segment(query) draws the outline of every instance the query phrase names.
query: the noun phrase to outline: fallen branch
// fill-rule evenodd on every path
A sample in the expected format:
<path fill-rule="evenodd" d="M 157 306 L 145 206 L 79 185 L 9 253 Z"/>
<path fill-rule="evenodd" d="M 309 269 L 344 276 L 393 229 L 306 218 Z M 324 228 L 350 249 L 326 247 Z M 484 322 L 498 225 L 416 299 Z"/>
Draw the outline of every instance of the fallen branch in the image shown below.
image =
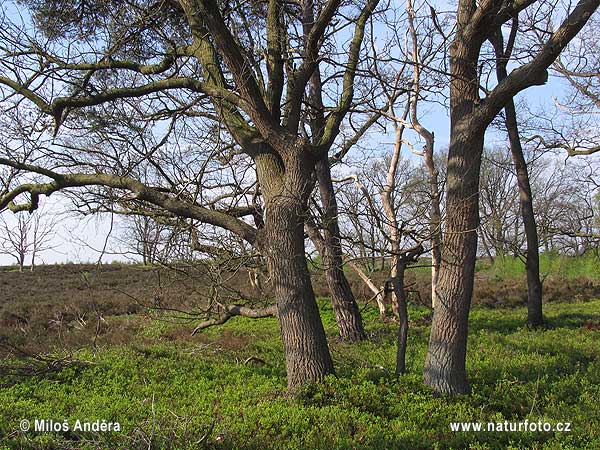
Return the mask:
<path fill-rule="evenodd" d="M 225 307 L 225 310 L 224 314 L 217 318 L 207 320 L 202 322 L 192 331 L 191 335 L 193 336 L 198 332 L 209 327 L 214 326 L 221 325 L 225 323 L 234 316 L 241 316 L 251 318 L 258 318 L 273 317 L 277 315 L 277 307 L 273 305 L 267 307 L 255 309 L 240 305 L 230 305 Z"/>
<path fill-rule="evenodd" d="M 9 364 L 0 364 L 0 375 L 5 376 L 17 376 L 22 377 L 37 376 L 55 372 L 59 372 L 65 368 L 72 365 L 90 365 L 95 363 L 74 359 L 69 355 L 58 357 L 53 355 L 35 354 L 28 352 L 4 339 L 0 339 L 0 349 L 7 353 L 8 357 L 4 358 L 5 361 L 11 361 Z"/>

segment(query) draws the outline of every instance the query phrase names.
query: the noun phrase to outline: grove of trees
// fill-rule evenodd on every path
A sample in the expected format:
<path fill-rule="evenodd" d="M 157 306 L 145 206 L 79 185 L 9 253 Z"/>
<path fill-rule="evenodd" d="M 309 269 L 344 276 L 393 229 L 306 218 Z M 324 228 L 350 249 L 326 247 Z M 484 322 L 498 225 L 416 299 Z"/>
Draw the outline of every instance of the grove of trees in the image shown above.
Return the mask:
<path fill-rule="evenodd" d="M 312 283 L 306 253 L 316 250 L 325 276 L 341 338 L 351 343 L 367 338 L 360 310 L 344 269 L 357 270 L 386 314 L 388 299 L 399 322 L 397 373 L 403 373 L 408 327 L 404 270 L 424 257 L 432 268 L 433 319 L 423 378 L 436 394 L 453 395 L 469 392 L 466 368 L 468 324 L 477 257 L 522 256 L 527 268 L 529 325 L 543 325 L 539 250 L 579 253 L 598 248 L 598 182 L 592 158 L 600 143 L 592 131 L 598 105 L 598 51 L 594 25 L 600 0 L 581 0 L 574 5 L 548 0 L 457 0 L 455 9 L 409 0 L 404 4 L 379 0 L 268 0 L 251 2 L 206 0 L 20 0 L 3 6 L 0 31 L 0 191 L 0 207 L 24 217 L 35 212 L 49 195 L 60 194 L 75 209 L 86 214 L 113 213 L 131 224 L 129 240 L 146 265 L 196 255 L 199 261 L 226 259 L 249 272 L 255 290 L 268 283 L 275 303 L 264 307 L 233 303 L 222 305 L 228 315 L 255 317 L 275 314 L 279 322 L 290 391 L 335 372 Z M 565 84 L 565 98 L 555 101 L 575 118 L 562 130 L 549 109 L 531 119 L 516 96 L 533 87 L 557 80 Z M 389 283 L 382 287 L 370 279 L 375 266 L 384 268 Z M 574 170 L 562 162 L 566 156 L 590 156 Z M 493 131 L 509 137 L 505 145 L 486 143 Z M 436 142 L 435 133 L 448 136 L 448 149 Z M 435 126 L 426 117 L 431 110 L 438 111 Z"/>

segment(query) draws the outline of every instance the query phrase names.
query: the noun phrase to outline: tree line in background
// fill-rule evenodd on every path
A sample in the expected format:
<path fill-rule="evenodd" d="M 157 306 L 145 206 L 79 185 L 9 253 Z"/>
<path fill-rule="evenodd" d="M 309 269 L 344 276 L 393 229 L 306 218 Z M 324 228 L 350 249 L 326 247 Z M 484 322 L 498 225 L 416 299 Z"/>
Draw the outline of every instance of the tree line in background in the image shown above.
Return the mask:
<path fill-rule="evenodd" d="M 426 255 L 431 262 L 433 320 L 423 379 L 437 394 L 451 395 L 469 392 L 466 370 L 468 320 L 477 256 L 520 255 L 527 267 L 529 324 L 543 324 L 539 251 L 598 252 L 597 179 L 593 158 L 574 166 L 546 156 L 555 149 L 570 157 L 598 152 L 596 121 L 599 87 L 597 40 L 592 37 L 599 0 L 582 0 L 568 7 L 549 0 L 482 1 L 459 0 L 454 11 L 410 0 L 403 4 L 374 0 L 220 2 L 213 0 L 102 1 L 90 0 L 22 0 L 4 7 L 0 35 L 0 87 L 2 94 L 0 165 L 0 209 L 34 215 L 45 197 L 60 192 L 81 214 L 118 214 L 131 224 L 125 237 L 147 264 L 193 258 L 212 263 L 220 274 L 244 270 L 257 291 L 268 285 L 275 304 L 234 303 L 219 297 L 220 287 L 226 290 L 227 276 L 216 276 L 207 312 L 218 315 L 198 327 L 215 325 L 237 314 L 251 317 L 278 316 L 290 391 L 335 372 L 307 266 L 307 250 L 318 251 L 341 338 L 351 342 L 366 339 L 361 313 L 343 268 L 348 266 L 370 287 L 383 315 L 389 303 L 399 322 L 397 374 L 403 373 L 408 329 L 405 269 Z M 555 110 L 529 112 L 530 105 L 514 102 L 519 93 L 559 77 L 567 87 L 564 98 L 554 98 Z M 436 148 L 435 131 L 424 123 L 431 108 L 448 113 L 448 123 L 437 124 L 450 136 L 448 149 Z M 484 146 L 492 130 L 508 135 L 508 146 Z M 376 267 L 389 273 L 383 288 L 370 278 Z"/>

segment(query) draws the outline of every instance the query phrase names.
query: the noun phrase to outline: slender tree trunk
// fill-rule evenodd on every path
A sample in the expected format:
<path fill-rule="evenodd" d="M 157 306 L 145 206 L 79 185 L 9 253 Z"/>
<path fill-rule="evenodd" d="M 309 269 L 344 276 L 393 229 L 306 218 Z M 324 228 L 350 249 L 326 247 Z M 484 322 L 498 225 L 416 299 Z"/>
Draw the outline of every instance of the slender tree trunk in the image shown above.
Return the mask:
<path fill-rule="evenodd" d="M 282 161 L 280 157 L 272 153 L 259 156 L 255 159 L 259 178 L 265 199 L 265 225 L 261 233 L 258 244 L 265 254 L 275 293 L 281 336 L 285 353 L 288 387 L 292 392 L 307 382 L 318 381 L 334 371 L 325 333 L 316 301 L 305 256 L 304 237 L 304 220 L 308 212 L 307 201 L 311 188 L 312 167 L 307 163 L 300 150 L 296 151 L 292 149 L 287 161 Z"/>
<path fill-rule="evenodd" d="M 362 322 L 362 317 L 349 283 L 343 271 L 343 263 L 338 220 L 338 208 L 332 181 L 328 155 L 326 154 L 317 162 L 315 167 L 323 211 L 323 243 L 320 252 L 325 268 L 325 274 L 331 296 L 332 304 L 341 339 L 351 342 L 362 340 L 366 337 Z M 322 138 L 326 125 L 322 95 L 322 84 L 318 64 L 310 77 L 308 98 L 311 106 L 309 123 L 311 128 L 313 141 L 317 142 Z M 302 13 L 304 20 L 303 32 L 307 38 L 315 21 L 313 1 L 302 2 Z"/>
<path fill-rule="evenodd" d="M 338 222 L 338 210 L 332 181 L 328 158 L 324 158 L 316 164 L 316 171 L 323 211 L 323 228 L 322 232 L 323 244 L 319 249 L 325 269 L 325 275 L 331 295 L 332 306 L 341 338 L 346 341 L 352 342 L 362 340 L 366 338 L 361 315 L 352 290 L 343 270 L 343 263 L 340 233 Z"/>
<path fill-rule="evenodd" d="M 527 165 L 520 140 L 516 110 L 512 97 L 505 105 L 505 122 L 508 133 L 511 153 L 517 176 L 520 200 L 520 206 L 527 243 L 526 268 L 528 291 L 528 312 L 527 321 L 532 326 L 537 327 L 543 324 L 542 301 L 542 284 L 540 279 L 539 242 L 533 204 L 532 192 Z M 508 76 L 506 67 L 508 59 L 503 47 L 502 37 L 499 33 L 494 43 L 496 54 L 496 70 L 499 83 Z"/>
<path fill-rule="evenodd" d="M 417 121 L 418 127 L 415 127 L 425 139 L 426 143 L 424 151 L 425 161 L 429 177 L 430 193 L 431 198 L 430 215 L 430 238 L 432 262 L 431 273 L 431 295 L 432 297 L 431 304 L 434 309 L 437 302 L 437 287 L 442 255 L 441 251 L 442 243 L 442 239 L 441 226 L 442 222 L 440 202 L 440 194 L 438 184 L 438 172 L 435 167 L 433 156 L 434 140 L 433 134 L 422 128 Z"/>
<path fill-rule="evenodd" d="M 406 293 L 404 289 L 404 279 L 406 264 L 399 257 L 395 263 L 395 267 L 392 276 L 392 280 L 394 291 L 398 307 L 399 326 L 397 340 L 396 371 L 396 375 L 401 375 L 405 373 L 406 367 L 406 354 L 408 331 L 409 326 Z"/>
<path fill-rule="evenodd" d="M 484 230 L 482 229 L 481 228 L 480 233 L 481 241 L 487 255 L 490 260 L 490 264 L 493 265 L 495 260 L 489 245 L 487 243 Z"/>
<path fill-rule="evenodd" d="M 378 287 L 369 277 L 363 270 L 360 266 L 353 261 L 348 261 L 347 263 L 363 281 L 371 291 L 376 301 L 379 312 L 381 318 L 384 318 L 386 314 L 386 303 L 384 293 L 384 287 Z"/>
<path fill-rule="evenodd" d="M 528 315 L 527 320 L 529 324 L 536 327 L 543 324 L 542 303 L 542 284 L 540 278 L 539 245 L 537 230 L 533 206 L 532 194 L 526 162 L 518 135 L 516 115 L 512 99 L 505 109 L 507 128 L 510 134 L 511 151 L 517 175 L 520 197 L 520 204 L 527 244 L 526 269 L 528 288 Z"/>
<path fill-rule="evenodd" d="M 406 5 L 408 16 L 408 24 L 412 45 L 413 77 L 411 107 L 411 121 L 413 129 L 424 139 L 425 143 L 423 153 L 428 174 L 429 190 L 431 204 L 429 214 L 429 222 L 432 265 L 431 266 L 431 304 L 434 309 L 437 302 L 437 285 L 441 260 L 441 246 L 442 242 L 440 196 L 438 181 L 438 172 L 435 167 L 435 162 L 433 156 L 435 139 L 434 134 L 420 123 L 418 109 L 420 99 L 421 81 L 421 59 L 419 53 L 419 40 L 415 26 L 415 20 L 416 14 L 411 0 L 407 0 Z"/>

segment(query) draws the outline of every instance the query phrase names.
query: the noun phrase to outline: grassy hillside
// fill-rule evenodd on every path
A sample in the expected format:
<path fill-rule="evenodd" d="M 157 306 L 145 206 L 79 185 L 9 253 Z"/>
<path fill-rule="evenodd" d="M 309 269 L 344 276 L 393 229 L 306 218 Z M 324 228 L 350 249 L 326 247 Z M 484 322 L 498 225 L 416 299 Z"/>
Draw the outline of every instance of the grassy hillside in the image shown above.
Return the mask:
<path fill-rule="evenodd" d="M 561 255 L 550 253 L 540 254 L 540 273 L 542 278 L 550 277 L 555 278 L 572 279 L 587 278 L 593 280 L 600 280 L 600 259 L 591 254 L 576 257 Z M 508 278 L 515 278 L 525 275 L 525 270 L 524 263 L 519 258 L 509 257 L 495 259 L 493 264 L 481 264 L 480 270 L 489 272 L 501 277 Z"/>

